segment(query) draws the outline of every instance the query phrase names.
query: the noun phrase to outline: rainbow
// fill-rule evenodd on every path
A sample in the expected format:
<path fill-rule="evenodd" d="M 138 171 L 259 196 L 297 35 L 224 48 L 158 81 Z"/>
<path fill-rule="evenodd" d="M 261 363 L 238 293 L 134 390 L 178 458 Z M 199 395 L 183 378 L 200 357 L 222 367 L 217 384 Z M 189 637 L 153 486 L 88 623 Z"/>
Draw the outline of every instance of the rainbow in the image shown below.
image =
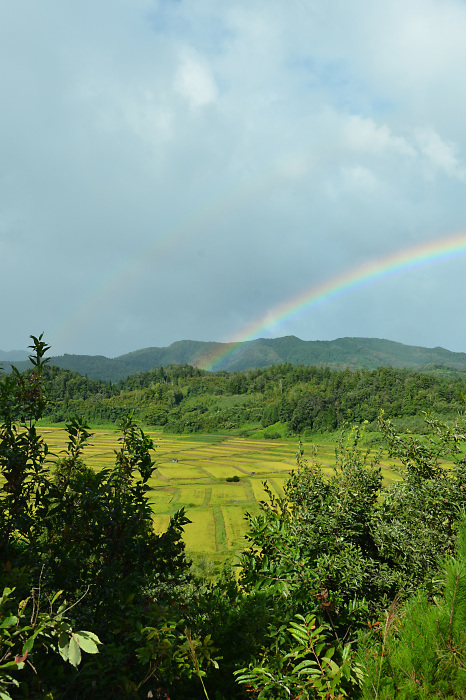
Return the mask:
<path fill-rule="evenodd" d="M 246 326 L 203 363 L 202 368 L 213 371 L 239 351 L 240 344 L 258 337 L 265 330 L 279 323 L 290 320 L 298 315 L 332 299 L 378 281 L 413 269 L 458 257 L 466 254 L 466 232 L 447 237 L 443 237 L 393 253 L 351 269 L 320 284 L 307 289 L 293 298 L 279 305 Z"/>

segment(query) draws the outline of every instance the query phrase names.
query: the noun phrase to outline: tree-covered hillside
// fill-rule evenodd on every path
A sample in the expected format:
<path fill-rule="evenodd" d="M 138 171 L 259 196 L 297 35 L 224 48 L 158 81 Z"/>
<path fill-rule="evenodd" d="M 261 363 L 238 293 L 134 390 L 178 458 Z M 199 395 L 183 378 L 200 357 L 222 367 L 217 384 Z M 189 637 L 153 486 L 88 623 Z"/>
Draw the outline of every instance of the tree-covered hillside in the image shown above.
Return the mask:
<path fill-rule="evenodd" d="M 383 366 L 389 366 L 431 371 L 436 369 L 449 368 L 460 372 L 466 370 L 466 353 L 454 353 L 439 347 L 432 349 L 406 345 L 391 341 L 372 338 L 342 338 L 331 341 L 304 341 L 294 336 L 272 339 L 260 339 L 234 344 L 183 340 L 164 348 L 145 348 L 112 359 L 102 356 L 75 355 L 69 354 L 50 358 L 50 364 L 86 375 L 90 378 L 113 382 L 121 380 L 132 374 L 150 370 L 155 367 L 183 364 L 230 372 L 261 368 L 282 364 L 327 366 L 334 369 L 373 369 Z M 27 369 L 27 363 L 17 363 L 18 369 Z"/>
<path fill-rule="evenodd" d="M 369 370 L 332 370 L 326 367 L 295 366 L 288 363 L 254 371 L 210 373 L 187 365 L 175 365 L 133 375 L 116 383 L 106 383 L 89 379 L 70 371 L 48 365 L 44 370 L 47 388 L 54 405 L 45 412 L 50 421 L 64 421 L 77 412 L 93 423 L 114 422 L 130 411 L 146 425 L 162 427 L 167 432 L 181 433 L 267 430 L 265 435 L 298 434 L 303 432 L 332 431 L 347 423 L 367 421 L 375 425 L 380 409 L 384 410 L 386 416 L 399 421 L 400 426 L 416 430 L 422 429 L 422 412 L 429 412 L 447 419 L 463 408 L 463 395 L 466 391 L 466 379 L 385 367 Z"/>

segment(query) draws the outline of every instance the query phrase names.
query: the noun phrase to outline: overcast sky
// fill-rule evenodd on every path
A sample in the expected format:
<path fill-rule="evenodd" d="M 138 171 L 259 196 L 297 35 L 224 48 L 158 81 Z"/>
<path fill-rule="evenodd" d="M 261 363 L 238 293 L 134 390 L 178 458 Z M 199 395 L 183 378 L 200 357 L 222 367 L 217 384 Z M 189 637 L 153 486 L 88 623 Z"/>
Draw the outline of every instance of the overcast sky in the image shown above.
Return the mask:
<path fill-rule="evenodd" d="M 182 339 L 223 341 L 240 337 L 243 329 L 257 323 L 259 337 L 297 336 L 306 340 L 324 340 L 347 336 L 379 337 L 416 345 L 466 351 L 466 256 L 462 255 L 380 279 L 270 325 L 260 323 L 283 304 L 343 274 L 396 252 L 466 231 L 466 2 L 460 0 L 179 0 L 0 0 L 0 150 L 1 350 L 25 348 L 30 334 L 44 332 L 54 354 L 79 353 L 113 356 L 148 346 L 165 346 Z"/>

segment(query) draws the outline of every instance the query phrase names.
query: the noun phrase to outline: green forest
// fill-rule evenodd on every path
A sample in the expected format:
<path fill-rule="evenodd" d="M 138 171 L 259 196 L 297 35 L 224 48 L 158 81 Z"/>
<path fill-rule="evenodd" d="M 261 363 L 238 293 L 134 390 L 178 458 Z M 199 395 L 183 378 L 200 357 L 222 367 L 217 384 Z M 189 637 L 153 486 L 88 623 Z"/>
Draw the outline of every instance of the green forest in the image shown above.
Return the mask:
<path fill-rule="evenodd" d="M 378 416 L 381 409 L 402 430 L 424 432 L 423 411 L 447 420 L 453 418 L 463 409 L 466 377 L 444 369 L 440 372 L 429 373 L 406 369 L 382 367 L 370 370 L 332 370 L 327 367 L 288 364 L 233 373 L 221 372 L 212 373 L 187 365 L 173 365 L 135 374 L 116 383 L 93 380 L 66 369 L 50 366 L 44 367 L 44 378 L 51 401 L 44 409 L 44 416 L 51 422 L 65 421 L 70 415 L 79 414 L 92 424 L 115 423 L 131 411 L 142 424 L 161 427 L 166 432 L 178 434 L 193 433 L 235 432 L 246 436 L 265 429 L 263 437 L 275 437 L 338 430 L 345 424 L 368 422 L 370 431 L 378 430 Z"/>
<path fill-rule="evenodd" d="M 389 368 L 349 371 L 287 364 L 237 373 L 209 373 L 184 365 L 154 369 L 113 384 L 96 381 L 47 364 L 48 347 L 41 337 L 31 336 L 31 370 L 0 375 L 0 698 L 160 698 L 166 700 L 197 700 L 388 698 L 466 698 L 466 428 L 464 420 L 464 380 L 460 376 Z M 271 496 L 248 521 L 248 543 L 236 566 L 228 562 L 215 580 L 200 578 L 186 555 L 181 535 L 188 519 L 182 509 L 173 516 L 165 533 L 154 533 L 147 484 L 156 466 L 153 441 L 143 430 L 148 425 L 176 433 L 227 431 L 276 439 L 285 434 L 297 437 L 296 466 L 281 497 Z M 95 471 L 86 466 L 86 446 L 94 424 L 113 422 L 122 430 L 113 467 Z M 325 475 L 311 446 L 304 452 L 299 438 L 324 431 L 337 432 L 333 474 Z M 61 456 L 52 455 L 37 426 L 42 422 L 64 421 L 68 445 Z M 385 486 L 380 465 L 382 450 L 399 465 L 399 480 Z"/>

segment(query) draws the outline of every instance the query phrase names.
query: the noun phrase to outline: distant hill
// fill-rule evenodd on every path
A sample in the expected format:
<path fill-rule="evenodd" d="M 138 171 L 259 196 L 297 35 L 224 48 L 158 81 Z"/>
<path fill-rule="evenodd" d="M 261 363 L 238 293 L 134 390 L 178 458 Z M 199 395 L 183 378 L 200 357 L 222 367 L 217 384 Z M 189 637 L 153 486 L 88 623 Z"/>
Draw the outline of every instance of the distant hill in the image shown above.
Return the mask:
<path fill-rule="evenodd" d="M 75 371 L 92 379 L 100 379 L 106 381 L 117 381 L 130 375 L 157 367 L 178 364 L 187 364 L 198 367 L 206 367 L 214 359 L 218 360 L 213 366 L 214 370 L 239 371 L 284 363 L 326 366 L 336 369 L 359 368 L 374 369 L 381 366 L 388 366 L 421 370 L 440 370 L 449 368 L 460 372 L 466 370 L 466 353 L 451 352 L 440 347 L 431 349 L 374 338 L 342 338 L 331 341 L 303 341 L 293 335 L 274 339 L 260 339 L 234 344 L 185 340 L 176 342 L 168 347 L 141 349 L 112 359 L 102 356 L 76 355 L 67 354 L 51 358 L 51 364 Z M 19 369 L 25 369 L 29 362 L 14 362 Z"/>
<path fill-rule="evenodd" d="M 0 350 L 0 363 L 6 362 L 11 363 L 22 361 L 27 361 L 29 352 L 22 350 L 18 350 L 6 351 Z"/>

